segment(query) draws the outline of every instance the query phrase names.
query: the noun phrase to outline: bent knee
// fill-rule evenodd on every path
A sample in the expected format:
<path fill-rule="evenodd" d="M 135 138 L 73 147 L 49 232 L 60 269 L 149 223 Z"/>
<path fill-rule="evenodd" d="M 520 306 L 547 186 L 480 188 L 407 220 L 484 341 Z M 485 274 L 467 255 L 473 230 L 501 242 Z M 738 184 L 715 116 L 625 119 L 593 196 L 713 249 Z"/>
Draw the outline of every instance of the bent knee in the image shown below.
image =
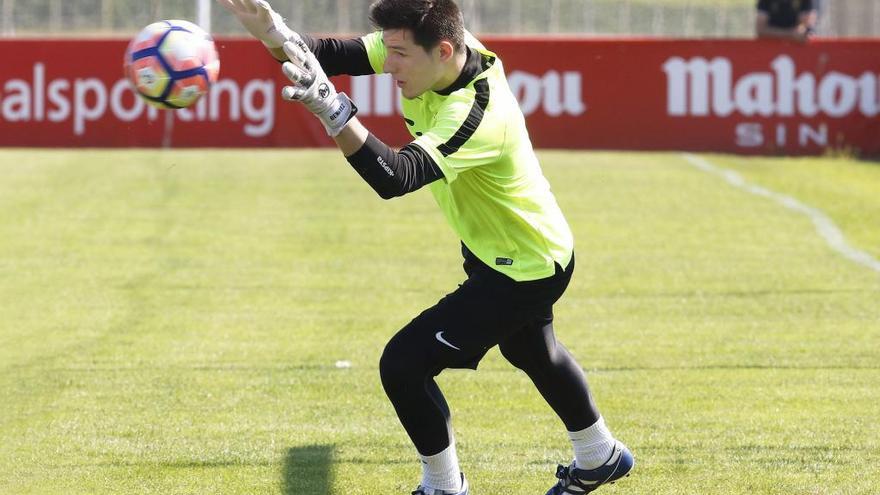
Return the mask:
<path fill-rule="evenodd" d="M 398 376 L 406 372 L 407 367 L 406 358 L 406 352 L 398 342 L 397 339 L 391 339 L 386 345 L 380 358 L 379 365 L 380 373 L 382 377 L 383 381 L 388 377 Z"/>
<path fill-rule="evenodd" d="M 380 373 L 383 383 L 405 383 L 423 381 L 429 374 L 429 364 L 424 351 L 420 349 L 418 345 L 400 334 L 398 334 L 387 343 L 379 362 Z"/>

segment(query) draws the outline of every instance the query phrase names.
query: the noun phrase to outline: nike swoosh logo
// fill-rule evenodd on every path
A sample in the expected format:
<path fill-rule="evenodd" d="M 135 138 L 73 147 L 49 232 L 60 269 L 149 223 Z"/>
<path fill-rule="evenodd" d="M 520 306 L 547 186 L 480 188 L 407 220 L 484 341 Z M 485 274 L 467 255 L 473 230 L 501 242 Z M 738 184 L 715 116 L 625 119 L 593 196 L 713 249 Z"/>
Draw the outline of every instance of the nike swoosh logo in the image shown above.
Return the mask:
<path fill-rule="evenodd" d="M 443 338 L 442 334 L 445 332 L 441 331 L 440 331 L 435 334 L 435 337 L 438 341 L 451 348 L 460 351 L 461 349 L 452 344 Z"/>

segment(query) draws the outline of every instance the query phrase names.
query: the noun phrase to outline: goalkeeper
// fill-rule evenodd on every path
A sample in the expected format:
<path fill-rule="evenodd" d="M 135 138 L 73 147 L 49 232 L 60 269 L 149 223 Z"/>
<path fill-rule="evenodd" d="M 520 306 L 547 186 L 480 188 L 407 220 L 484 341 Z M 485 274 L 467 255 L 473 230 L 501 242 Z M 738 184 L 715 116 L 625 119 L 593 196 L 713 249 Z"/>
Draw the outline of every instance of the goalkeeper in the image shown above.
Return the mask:
<path fill-rule="evenodd" d="M 559 466 L 548 495 L 582 494 L 627 475 L 634 463 L 630 451 L 612 436 L 591 397 L 583 371 L 554 335 L 552 305 L 562 296 L 574 271 L 573 236 L 543 174 L 529 140 L 523 115 L 507 83 L 501 60 L 464 29 L 461 12 L 453 0 L 378 0 L 370 7 L 370 20 L 378 31 L 356 39 L 317 39 L 291 31 L 265 0 L 219 0 L 280 62 L 292 85 L 283 88 L 283 99 L 300 102 L 319 118 L 352 167 L 382 198 L 389 199 L 428 186 L 451 227 L 461 239 L 466 279 L 458 288 L 413 319 L 388 342 L 379 364 L 382 384 L 422 461 L 422 478 L 414 495 L 468 494 L 468 483 L 459 467 L 449 409 L 434 379 L 445 368 L 475 368 L 487 351 L 497 345 L 507 361 L 525 372 L 564 424 L 573 446 L 575 460 L 569 466 Z M 359 75 L 390 73 L 402 93 L 404 119 L 414 140 L 398 151 L 390 148 L 357 121 L 355 104 L 343 93 L 337 93 L 328 77 L 340 74 Z"/>

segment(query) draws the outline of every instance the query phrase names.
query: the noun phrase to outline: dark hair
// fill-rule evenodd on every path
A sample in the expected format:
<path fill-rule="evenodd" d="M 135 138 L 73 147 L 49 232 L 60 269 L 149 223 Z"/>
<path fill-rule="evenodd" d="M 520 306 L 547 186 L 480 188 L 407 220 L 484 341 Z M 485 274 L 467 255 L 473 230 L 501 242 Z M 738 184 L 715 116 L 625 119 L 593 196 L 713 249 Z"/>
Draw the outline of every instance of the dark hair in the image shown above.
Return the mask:
<path fill-rule="evenodd" d="M 435 47 L 443 40 L 450 41 L 456 50 L 464 50 L 464 37 L 463 16 L 457 4 L 452 0 L 377 0 L 370 6 L 370 20 L 374 27 L 381 30 L 402 29 L 408 29 L 413 33 L 415 43 L 427 51 Z"/>

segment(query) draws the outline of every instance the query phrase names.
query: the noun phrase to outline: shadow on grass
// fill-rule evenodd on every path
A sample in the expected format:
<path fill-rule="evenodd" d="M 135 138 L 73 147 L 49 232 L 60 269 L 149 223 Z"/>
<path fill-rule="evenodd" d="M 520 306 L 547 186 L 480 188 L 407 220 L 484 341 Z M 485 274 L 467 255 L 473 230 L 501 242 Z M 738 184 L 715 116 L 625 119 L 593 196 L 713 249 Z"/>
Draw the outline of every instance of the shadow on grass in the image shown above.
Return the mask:
<path fill-rule="evenodd" d="M 282 495 L 322 495 L 329 494 L 332 483 L 332 477 L 331 466 L 333 461 L 334 451 L 334 445 L 317 445 L 313 446 L 296 447 L 289 449 L 285 458 L 281 482 Z"/>

